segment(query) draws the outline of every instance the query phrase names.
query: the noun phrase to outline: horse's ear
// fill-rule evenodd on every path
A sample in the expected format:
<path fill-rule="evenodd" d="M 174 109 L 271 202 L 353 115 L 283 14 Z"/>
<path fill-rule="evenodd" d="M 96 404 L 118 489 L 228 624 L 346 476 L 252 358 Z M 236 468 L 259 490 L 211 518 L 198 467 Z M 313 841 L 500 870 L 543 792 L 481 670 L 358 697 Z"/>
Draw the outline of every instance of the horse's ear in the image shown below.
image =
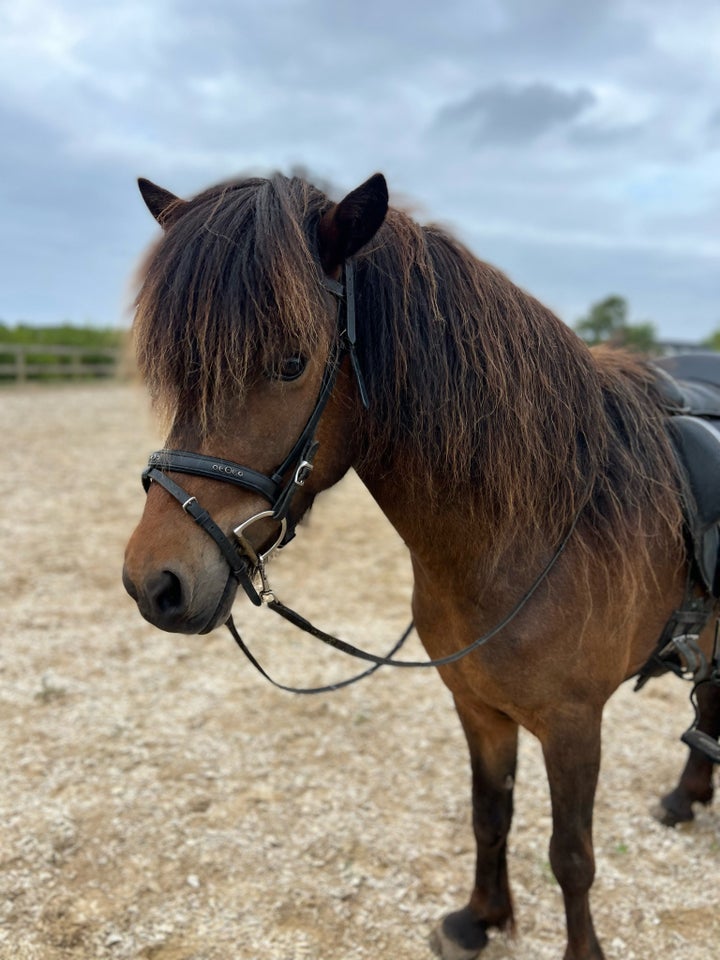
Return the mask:
<path fill-rule="evenodd" d="M 187 205 L 187 202 L 182 200 L 169 191 L 144 178 L 138 178 L 138 185 L 142 196 L 150 212 L 164 230 L 181 214 Z"/>
<path fill-rule="evenodd" d="M 388 208 L 388 193 L 386 181 L 382 174 L 376 173 L 327 212 L 321 219 L 318 230 L 319 247 L 321 262 L 326 273 L 331 274 L 349 257 L 353 255 L 371 240 L 383 222 Z"/>

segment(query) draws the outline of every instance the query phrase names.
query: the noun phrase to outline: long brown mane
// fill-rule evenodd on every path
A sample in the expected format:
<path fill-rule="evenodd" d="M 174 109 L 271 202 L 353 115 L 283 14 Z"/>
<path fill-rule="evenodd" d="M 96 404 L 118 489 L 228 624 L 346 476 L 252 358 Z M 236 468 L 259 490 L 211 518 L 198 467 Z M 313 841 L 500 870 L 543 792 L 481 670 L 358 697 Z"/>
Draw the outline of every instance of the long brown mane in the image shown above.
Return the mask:
<path fill-rule="evenodd" d="M 205 433 L 215 424 L 229 395 L 237 399 L 263 368 L 289 349 L 309 353 L 328 337 L 319 264 L 307 238 L 315 233 L 320 215 L 331 203 L 321 192 L 298 178 L 289 180 L 278 175 L 269 180 L 254 178 L 213 187 L 198 195 L 168 229 L 147 258 L 136 303 L 134 331 L 138 363 L 161 413 L 172 421 L 177 417 L 193 419 Z"/>
<path fill-rule="evenodd" d="M 472 500 L 474 514 L 506 541 L 522 530 L 557 542 L 586 500 L 585 529 L 622 552 L 650 515 L 671 529 L 679 545 L 681 521 L 675 472 L 650 368 L 628 356 L 591 352 L 557 317 L 441 229 L 420 226 L 402 212 L 392 209 L 378 235 L 358 257 L 358 318 L 361 360 L 373 403 L 366 436 L 367 459 L 380 462 L 401 454 L 409 475 L 444 499 Z M 150 255 L 137 302 L 135 334 L 140 366 L 158 402 L 173 417 L 191 418 L 207 431 L 216 422 L 229 389 L 238 397 L 261 368 L 288 348 L 309 352 L 331 337 L 315 239 L 318 221 L 332 201 L 304 180 L 276 175 L 268 179 L 250 179 L 210 189 L 193 200 Z"/>

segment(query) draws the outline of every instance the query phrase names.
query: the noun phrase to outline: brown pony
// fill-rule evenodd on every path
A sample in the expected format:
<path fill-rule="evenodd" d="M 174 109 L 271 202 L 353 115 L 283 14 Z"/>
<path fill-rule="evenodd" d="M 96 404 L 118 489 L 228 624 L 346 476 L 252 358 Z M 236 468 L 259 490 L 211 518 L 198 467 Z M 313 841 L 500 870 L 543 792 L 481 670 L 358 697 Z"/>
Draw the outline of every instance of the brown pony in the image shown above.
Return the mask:
<path fill-rule="evenodd" d="M 142 194 L 164 232 L 144 267 L 134 329 L 140 369 L 169 428 L 168 447 L 246 465 L 267 476 L 284 462 L 315 407 L 327 366 L 339 347 L 335 290 L 352 258 L 357 292 L 357 353 L 344 353 L 317 427 L 314 468 L 295 489 L 287 520 L 293 526 L 320 493 L 354 468 L 410 549 L 415 581 L 412 605 L 418 634 L 432 659 L 452 654 L 501 622 L 549 563 L 565 537 L 568 544 L 532 597 L 496 637 L 440 672 L 453 697 L 470 749 L 477 861 L 474 889 L 466 907 L 446 917 L 434 935 L 434 948 L 447 960 L 474 958 L 488 942 L 488 929 L 512 925 L 513 911 L 506 865 L 519 725 L 534 733 L 542 745 L 550 786 L 553 822 L 549 859 L 564 896 L 568 937 L 565 960 L 599 960 L 603 955 L 592 924 L 588 897 L 594 874 L 592 820 L 603 706 L 615 689 L 644 665 L 685 588 L 686 561 L 677 469 L 666 433 L 659 389 L 651 366 L 622 352 L 591 351 L 552 313 L 436 226 L 423 227 L 388 205 L 384 177 L 376 175 L 336 204 L 302 179 L 277 176 L 221 184 L 186 202 L 144 180 Z M 143 517 L 127 547 L 124 581 L 146 619 L 167 631 L 205 633 L 228 619 L 237 586 L 226 557 L 157 482 L 151 484 Z M 227 538 L 241 521 L 262 514 L 248 539 L 259 554 L 277 535 L 263 493 L 196 476 L 186 479 L 171 472 L 204 507 Z M 664 801 L 669 820 L 690 819 L 692 802 L 711 800 L 711 765 L 693 754 L 679 785 Z M 720 697 L 704 694 L 704 729 L 717 736 Z M 368 394 L 367 409 L 359 389 L 358 370 Z"/>

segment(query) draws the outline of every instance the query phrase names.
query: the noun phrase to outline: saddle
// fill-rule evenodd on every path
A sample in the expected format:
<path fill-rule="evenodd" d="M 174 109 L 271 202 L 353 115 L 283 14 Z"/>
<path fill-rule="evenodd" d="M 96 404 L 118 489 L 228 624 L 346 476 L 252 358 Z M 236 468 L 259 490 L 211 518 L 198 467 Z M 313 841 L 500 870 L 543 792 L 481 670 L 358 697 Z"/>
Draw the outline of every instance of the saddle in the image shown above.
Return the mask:
<path fill-rule="evenodd" d="M 671 671 L 694 682 L 693 694 L 700 683 L 709 681 L 720 685 L 720 630 L 716 629 L 715 647 L 709 663 L 699 646 L 699 636 L 709 621 L 720 598 L 720 353 L 680 355 L 656 361 L 654 365 L 667 416 L 667 428 L 681 472 L 683 509 L 690 564 L 684 599 L 665 626 L 652 655 L 638 673 L 635 689 L 639 689 L 652 677 Z M 698 730 L 697 719 L 681 738 L 690 747 L 701 752 L 715 763 L 720 763 L 720 746 L 715 739 Z"/>
<path fill-rule="evenodd" d="M 683 506 L 688 538 L 692 548 L 693 559 L 703 586 L 717 600 L 720 596 L 720 354 L 682 355 L 663 359 L 655 363 L 660 387 L 668 414 L 667 428 L 683 475 Z"/>

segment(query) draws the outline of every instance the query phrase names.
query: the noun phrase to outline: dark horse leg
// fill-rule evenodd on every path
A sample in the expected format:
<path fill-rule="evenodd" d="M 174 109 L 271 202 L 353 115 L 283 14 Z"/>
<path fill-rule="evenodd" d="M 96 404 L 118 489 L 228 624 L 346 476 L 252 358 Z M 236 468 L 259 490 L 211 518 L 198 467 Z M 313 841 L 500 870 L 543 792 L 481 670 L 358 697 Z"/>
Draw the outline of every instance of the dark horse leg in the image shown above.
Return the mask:
<path fill-rule="evenodd" d="M 516 766 L 518 725 L 504 714 L 480 704 L 465 705 L 456 698 L 456 706 L 469 745 L 472 774 L 473 806 L 473 822 L 477 851 L 475 886 L 468 904 L 461 910 L 448 915 L 433 935 L 431 944 L 436 953 L 445 960 L 469 960 L 477 955 L 488 943 L 487 929 L 492 927 L 501 928 L 512 925 L 513 913 L 507 873 L 506 853 L 513 808 L 513 790 Z"/>
<path fill-rule="evenodd" d="M 600 745 L 601 709 L 588 707 L 574 710 L 558 705 L 557 711 L 541 737 L 552 803 L 553 832 L 550 844 L 550 862 L 563 894 L 566 913 L 568 942 L 564 960 L 602 960 L 603 954 L 595 933 L 590 912 L 589 893 L 595 870 L 592 836 L 592 820 L 594 799 L 600 764 Z"/>
<path fill-rule="evenodd" d="M 693 803 L 709 804 L 713 797 L 713 777 L 714 763 L 700 752 L 691 748 L 687 762 L 675 789 L 662 798 L 658 819 L 666 825 L 673 826 L 681 822 L 691 821 L 694 817 L 692 807 Z M 720 735 L 720 686 L 712 683 L 704 683 L 697 688 L 697 700 L 699 711 L 698 729 L 716 740 Z"/>

